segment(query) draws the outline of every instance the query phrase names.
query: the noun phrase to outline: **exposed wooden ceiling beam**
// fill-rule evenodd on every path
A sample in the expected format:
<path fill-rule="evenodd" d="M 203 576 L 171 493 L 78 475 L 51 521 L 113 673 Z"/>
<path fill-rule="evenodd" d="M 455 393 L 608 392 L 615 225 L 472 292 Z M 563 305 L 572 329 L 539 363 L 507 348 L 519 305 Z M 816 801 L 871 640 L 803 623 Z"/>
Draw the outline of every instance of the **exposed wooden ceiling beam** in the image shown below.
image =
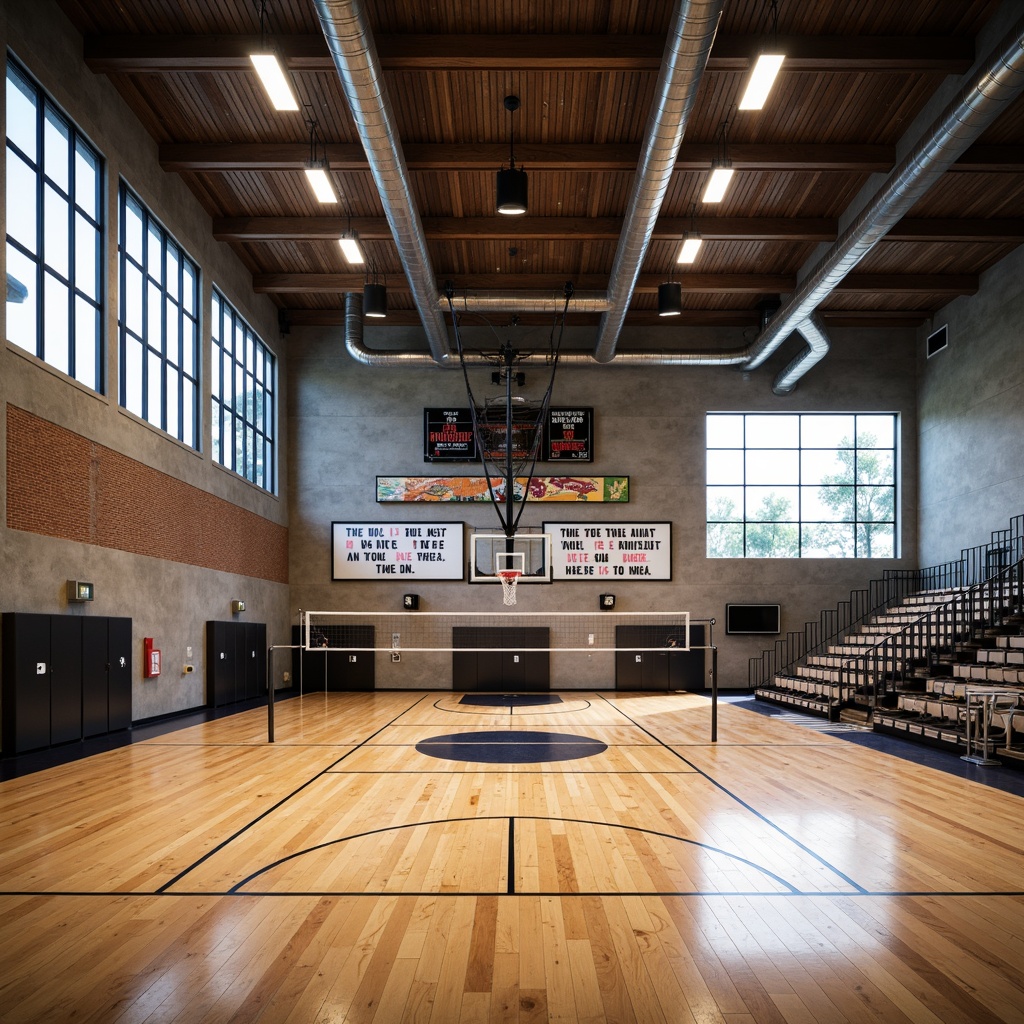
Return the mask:
<path fill-rule="evenodd" d="M 1024 243 L 1024 219 L 1018 218 L 933 218 L 905 218 L 897 223 L 885 236 L 884 242 L 951 242 Z"/>
<path fill-rule="evenodd" d="M 423 218 L 424 231 L 429 240 L 519 241 L 524 240 L 617 240 L 622 230 L 622 218 L 523 217 L 512 220 L 498 216 L 489 218 Z M 368 241 L 390 240 L 392 236 L 386 218 L 307 217 L 216 218 L 213 223 L 213 236 L 220 241 L 333 241 L 349 229 Z M 838 223 L 833 219 L 787 218 L 696 217 L 693 221 L 687 218 L 659 218 L 651 236 L 657 240 L 679 239 L 691 226 L 707 240 L 778 241 L 835 241 Z M 941 218 L 901 220 L 883 239 L 889 242 L 953 242 L 1024 243 L 1024 219 Z"/>
<path fill-rule="evenodd" d="M 254 290 L 258 293 L 342 293 L 362 290 L 365 278 L 363 274 L 325 273 L 269 273 L 253 275 Z M 750 293 L 774 293 L 790 291 L 795 287 L 795 277 L 788 275 L 750 274 L 687 274 L 684 286 L 686 291 Z M 559 290 L 565 277 L 542 274 L 472 274 L 457 277 L 454 282 L 457 289 L 503 290 Z M 600 290 L 607 286 L 607 275 L 589 274 L 571 278 L 577 290 Z M 640 275 L 635 291 L 642 293 L 656 293 L 659 284 L 664 280 L 664 276 Z M 399 276 L 390 287 L 400 292 L 407 287 L 404 277 Z"/>
<path fill-rule="evenodd" d="M 374 40 L 384 70 L 460 70 L 523 71 L 539 70 L 656 72 L 660 66 L 665 44 L 663 36 L 593 35 L 431 35 L 427 46 L 422 35 L 380 35 Z M 787 55 L 787 71 L 915 72 L 964 73 L 974 59 L 973 40 L 962 37 L 877 37 L 813 36 L 778 38 Z M 84 50 L 86 64 L 96 73 L 123 74 L 250 71 L 248 55 L 260 44 L 258 35 L 132 35 L 86 36 Z M 274 44 L 291 70 L 323 72 L 334 70 L 323 35 L 274 36 Z M 716 39 L 707 64 L 708 71 L 746 71 L 763 40 L 758 36 L 721 36 Z"/>
<path fill-rule="evenodd" d="M 435 240 L 617 240 L 622 230 L 622 218 L 520 217 L 513 219 L 497 216 L 488 218 L 423 218 L 422 222 L 427 238 Z M 304 217 L 216 218 L 213 223 L 213 236 L 220 241 L 295 241 L 336 240 L 345 230 L 353 230 L 364 240 L 390 240 L 392 236 L 386 218 Z M 692 225 L 707 240 L 771 240 L 833 241 L 837 234 L 837 222 L 831 219 L 771 218 L 723 218 L 697 217 L 692 222 L 687 218 L 662 218 L 657 221 L 652 237 L 659 240 L 678 240 Z"/>
<path fill-rule="evenodd" d="M 896 147 L 876 145 L 816 144 L 765 144 L 729 143 L 729 157 L 737 170 L 835 171 L 886 172 L 893 166 Z M 163 144 L 158 152 L 162 168 L 169 172 L 283 171 L 303 170 L 310 157 L 308 143 L 186 144 Z M 640 154 L 640 146 L 619 144 L 516 144 L 518 162 L 529 171 L 586 172 L 635 171 Z M 412 144 L 402 145 L 407 166 L 413 171 L 496 171 L 508 158 L 507 144 Z M 368 171 L 368 161 L 360 144 L 328 144 L 324 147 L 329 166 L 336 171 Z M 677 157 L 676 169 L 706 171 L 720 151 L 715 143 L 684 142 Z"/>
<path fill-rule="evenodd" d="M 978 290 L 978 276 L 969 274 L 850 274 L 835 288 L 836 293 L 861 294 L 928 294 L 971 295 Z M 684 292 L 728 294 L 790 293 L 796 286 L 796 276 L 779 274 L 706 274 L 686 272 L 678 276 Z M 254 291 L 258 293 L 340 293 L 361 291 L 365 280 L 363 274 L 321 273 L 268 273 L 253 275 Z M 559 286 L 550 274 L 471 274 L 455 281 L 457 290 L 467 288 L 475 290 L 556 290 Z M 572 278 L 577 290 L 601 290 L 607 287 L 607 275 L 587 274 Z M 664 275 L 643 274 L 639 276 L 635 293 L 654 294 L 664 279 Z M 397 292 L 405 289 L 405 280 L 399 276 L 393 286 Z"/>
<path fill-rule="evenodd" d="M 968 172 L 1021 172 L 1024 168 L 1024 146 L 1014 145 L 974 145 L 950 167 L 952 171 Z"/>

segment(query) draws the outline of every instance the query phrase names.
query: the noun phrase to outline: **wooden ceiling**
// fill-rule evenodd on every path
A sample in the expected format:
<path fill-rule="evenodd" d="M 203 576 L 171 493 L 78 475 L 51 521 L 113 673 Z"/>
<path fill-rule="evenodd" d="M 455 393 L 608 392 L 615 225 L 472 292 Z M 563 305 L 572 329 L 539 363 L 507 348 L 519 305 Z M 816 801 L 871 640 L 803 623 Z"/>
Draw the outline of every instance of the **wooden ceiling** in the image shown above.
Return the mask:
<path fill-rule="evenodd" d="M 606 288 L 674 5 L 656 0 L 364 0 L 440 290 L 446 280 L 468 289 Z M 683 324 L 754 325 L 759 303 L 793 289 L 799 272 L 821 244 L 834 240 L 844 212 L 872 176 L 892 170 L 899 139 L 949 76 L 962 76 L 975 59 L 975 38 L 1000 7 L 995 0 L 858 0 L 778 0 L 778 37 L 789 58 L 764 111 L 735 110 L 750 62 L 766 32 L 766 0 L 728 0 L 625 323 L 656 324 L 656 287 L 672 272 L 683 284 Z M 260 21 L 252 0 L 60 0 L 64 11 L 83 34 L 86 64 L 110 79 L 155 139 L 166 171 L 180 174 L 213 219 L 214 235 L 231 246 L 253 274 L 254 290 L 270 295 L 293 325 L 340 323 L 345 291 L 361 291 L 365 276 L 347 267 L 335 239 L 351 224 L 388 283 L 390 323 L 418 323 L 394 242 L 311 0 L 267 0 L 267 25 L 288 66 L 297 95 L 315 117 L 341 201 L 331 208 L 316 203 L 301 172 L 310 154 L 307 114 L 273 111 L 247 61 Z M 1016 100 L 821 306 L 827 324 L 918 325 L 953 298 L 976 291 L 980 275 L 1024 240 L 1024 101 Z M 522 98 L 515 120 L 515 156 L 530 180 L 529 213 L 516 219 L 495 213 L 495 174 L 508 159 L 508 93 Z M 703 205 L 700 197 L 724 124 L 736 176 L 724 203 Z M 673 265 L 681 236 L 692 224 L 706 239 L 697 262 L 686 269 Z"/>

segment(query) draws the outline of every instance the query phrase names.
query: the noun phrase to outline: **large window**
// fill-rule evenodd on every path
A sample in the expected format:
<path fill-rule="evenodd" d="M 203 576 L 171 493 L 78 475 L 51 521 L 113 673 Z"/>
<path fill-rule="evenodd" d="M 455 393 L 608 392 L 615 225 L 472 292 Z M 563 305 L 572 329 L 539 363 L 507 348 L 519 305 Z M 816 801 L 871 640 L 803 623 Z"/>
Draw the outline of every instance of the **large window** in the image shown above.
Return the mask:
<path fill-rule="evenodd" d="M 102 391 L 102 279 L 103 223 L 101 158 L 75 126 L 9 55 L 6 80 L 6 123 L 7 339 L 96 391 Z"/>
<path fill-rule="evenodd" d="M 211 319 L 212 339 L 211 374 L 213 458 L 218 462 L 266 490 L 275 493 L 274 437 L 274 416 L 275 356 L 219 291 L 214 287 Z"/>
<path fill-rule="evenodd" d="M 891 558 L 896 556 L 896 416 L 889 414 L 709 414 L 706 418 L 707 444 L 707 557 Z"/>
<path fill-rule="evenodd" d="M 141 201 L 122 183 L 120 190 L 120 405 L 190 446 L 198 449 L 199 268 L 155 219 Z"/>

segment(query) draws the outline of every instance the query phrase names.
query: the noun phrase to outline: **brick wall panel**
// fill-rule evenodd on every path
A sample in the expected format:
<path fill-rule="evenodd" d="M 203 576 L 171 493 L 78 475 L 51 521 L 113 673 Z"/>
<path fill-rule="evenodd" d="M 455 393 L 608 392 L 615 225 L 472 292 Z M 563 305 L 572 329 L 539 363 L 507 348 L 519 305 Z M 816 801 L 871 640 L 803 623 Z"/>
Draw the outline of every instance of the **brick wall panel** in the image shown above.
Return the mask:
<path fill-rule="evenodd" d="M 287 582 L 287 530 L 280 525 L 10 404 L 7 410 L 7 527 L 283 583 Z"/>

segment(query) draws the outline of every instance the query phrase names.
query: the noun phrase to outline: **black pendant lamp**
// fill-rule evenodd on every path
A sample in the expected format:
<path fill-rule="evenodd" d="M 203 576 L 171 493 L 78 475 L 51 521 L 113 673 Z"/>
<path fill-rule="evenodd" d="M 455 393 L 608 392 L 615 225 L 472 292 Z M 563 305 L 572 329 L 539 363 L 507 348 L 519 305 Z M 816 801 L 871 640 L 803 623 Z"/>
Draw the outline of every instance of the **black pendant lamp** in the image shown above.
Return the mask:
<path fill-rule="evenodd" d="M 674 281 L 667 281 L 658 286 L 658 315 L 662 317 L 679 315 L 682 309 L 681 292 L 681 283 Z"/>
<path fill-rule="evenodd" d="M 386 277 L 384 284 L 379 281 L 379 275 L 375 264 L 371 263 L 364 285 L 363 294 L 363 316 L 370 318 L 385 318 L 387 314 L 387 298 Z"/>
<path fill-rule="evenodd" d="M 496 196 L 498 213 L 506 215 L 519 215 L 527 213 L 528 185 L 528 176 L 522 168 L 516 168 L 514 157 L 514 136 L 513 127 L 514 121 L 511 117 L 521 104 L 517 96 L 511 95 L 504 98 L 504 105 L 510 116 L 510 159 L 508 168 L 502 168 L 497 174 Z"/>

